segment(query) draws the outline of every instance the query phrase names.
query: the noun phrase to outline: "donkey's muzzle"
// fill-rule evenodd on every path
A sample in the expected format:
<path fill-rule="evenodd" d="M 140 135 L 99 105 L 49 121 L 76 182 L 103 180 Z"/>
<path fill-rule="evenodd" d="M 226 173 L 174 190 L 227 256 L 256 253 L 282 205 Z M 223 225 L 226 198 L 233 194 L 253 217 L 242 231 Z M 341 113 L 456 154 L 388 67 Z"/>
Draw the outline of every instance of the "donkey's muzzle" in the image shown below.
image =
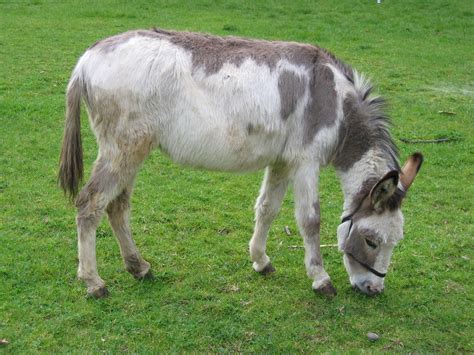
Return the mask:
<path fill-rule="evenodd" d="M 361 284 L 354 284 L 353 287 L 356 290 L 370 296 L 374 296 L 383 292 L 384 288 L 383 284 L 381 285 L 376 285 L 374 284 L 370 281 L 365 281 Z"/>

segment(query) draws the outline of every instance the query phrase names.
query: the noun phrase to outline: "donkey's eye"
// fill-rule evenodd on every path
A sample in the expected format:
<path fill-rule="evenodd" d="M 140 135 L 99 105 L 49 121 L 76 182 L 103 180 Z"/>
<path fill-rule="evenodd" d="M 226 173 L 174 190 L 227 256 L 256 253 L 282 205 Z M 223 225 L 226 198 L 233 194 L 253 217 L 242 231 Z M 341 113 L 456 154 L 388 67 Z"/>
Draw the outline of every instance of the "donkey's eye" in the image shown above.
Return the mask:
<path fill-rule="evenodd" d="M 374 243 L 374 242 L 367 238 L 365 238 L 365 241 L 368 246 L 373 249 L 377 248 L 377 244 Z"/>

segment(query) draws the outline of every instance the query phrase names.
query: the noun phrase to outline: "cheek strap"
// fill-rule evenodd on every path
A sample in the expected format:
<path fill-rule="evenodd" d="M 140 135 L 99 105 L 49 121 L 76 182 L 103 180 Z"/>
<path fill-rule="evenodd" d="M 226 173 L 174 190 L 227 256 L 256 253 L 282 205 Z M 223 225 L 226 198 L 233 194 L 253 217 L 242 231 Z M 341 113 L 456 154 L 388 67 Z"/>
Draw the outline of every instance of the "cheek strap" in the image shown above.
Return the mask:
<path fill-rule="evenodd" d="M 386 273 L 381 273 L 373 268 L 372 267 L 356 258 L 352 253 L 349 253 L 345 252 L 345 254 L 349 256 L 366 269 L 370 272 L 377 276 L 381 278 L 384 278 L 386 275 Z"/>
<path fill-rule="evenodd" d="M 367 270 L 373 274 L 383 279 L 386 275 L 386 273 L 381 273 L 373 268 L 367 264 L 361 261 L 352 254 L 344 251 L 345 254 L 349 256 L 355 261 L 365 268 Z M 350 221 L 350 224 L 346 240 L 349 238 L 353 224 L 353 222 L 352 218 L 355 213 L 361 207 L 359 206 L 354 213 L 351 214 L 345 217 L 341 220 L 341 224 L 346 223 L 344 222 Z"/>

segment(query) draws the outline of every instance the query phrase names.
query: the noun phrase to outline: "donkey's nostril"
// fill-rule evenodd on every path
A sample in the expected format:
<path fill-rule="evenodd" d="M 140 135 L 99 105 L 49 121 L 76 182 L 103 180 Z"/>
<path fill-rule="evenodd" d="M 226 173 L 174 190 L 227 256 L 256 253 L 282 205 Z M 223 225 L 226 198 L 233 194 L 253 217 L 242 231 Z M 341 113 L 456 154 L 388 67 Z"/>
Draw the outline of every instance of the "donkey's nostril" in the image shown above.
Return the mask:
<path fill-rule="evenodd" d="M 383 285 L 376 285 L 374 284 L 370 281 L 366 281 L 359 285 L 356 284 L 357 288 L 362 292 L 370 296 L 372 296 L 381 293 L 383 290 Z"/>
<path fill-rule="evenodd" d="M 356 283 L 352 284 L 352 288 L 355 290 L 363 293 L 370 296 L 373 296 L 382 292 L 383 290 L 383 285 L 378 286 L 369 281 L 366 281 L 361 284 Z"/>
<path fill-rule="evenodd" d="M 370 283 L 366 285 L 368 295 L 375 295 L 381 293 L 383 290 L 383 286 L 377 286 Z"/>
<path fill-rule="evenodd" d="M 367 293 L 366 291 L 366 293 L 371 296 L 376 294 L 377 293 L 372 285 L 371 286 L 370 284 L 366 286 Z"/>

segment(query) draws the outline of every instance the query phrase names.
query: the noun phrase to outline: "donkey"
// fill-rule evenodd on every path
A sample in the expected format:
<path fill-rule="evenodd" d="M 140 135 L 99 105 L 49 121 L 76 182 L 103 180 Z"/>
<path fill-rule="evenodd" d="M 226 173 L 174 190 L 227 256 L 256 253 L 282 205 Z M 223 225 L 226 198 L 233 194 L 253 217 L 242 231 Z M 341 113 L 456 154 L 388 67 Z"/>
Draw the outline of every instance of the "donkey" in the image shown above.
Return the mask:
<path fill-rule="evenodd" d="M 139 279 L 151 276 L 150 263 L 142 258 L 132 238 L 129 224 L 130 198 L 137 170 L 152 150 L 158 148 L 178 164 L 219 171 L 239 172 L 266 169 L 256 207 L 255 227 L 249 246 L 254 271 L 267 274 L 275 271 L 266 252 L 266 242 L 270 225 L 277 214 L 290 181 L 294 187 L 296 220 L 305 245 L 305 266 L 314 290 L 325 295 L 336 295 L 336 290 L 324 268 L 320 250 L 320 205 L 318 195 L 318 178 L 321 167 L 333 164 L 341 181 L 344 197 L 342 221 L 337 231 L 338 243 L 352 286 L 369 295 L 382 292 L 394 245 L 403 237 L 403 218 L 400 208 L 402 200 L 420 168 L 423 158 L 420 153 L 413 154 L 401 170 L 398 161 L 398 151 L 389 133 L 389 120 L 383 112 L 384 100 L 371 95 L 372 88 L 365 78 L 324 49 L 312 45 L 289 42 L 255 40 L 153 29 L 126 32 L 97 42 L 82 55 L 73 71 L 67 90 L 66 117 L 59 172 L 59 185 L 75 202 L 77 209 L 78 250 L 79 258 L 78 277 L 86 282 L 88 295 L 100 298 L 108 293 L 104 282 L 96 270 L 96 229 L 105 211 L 119 243 L 126 270 Z M 80 117 L 81 100 L 85 103 L 99 149 L 90 179 L 79 193 L 79 185 L 83 175 Z"/>

